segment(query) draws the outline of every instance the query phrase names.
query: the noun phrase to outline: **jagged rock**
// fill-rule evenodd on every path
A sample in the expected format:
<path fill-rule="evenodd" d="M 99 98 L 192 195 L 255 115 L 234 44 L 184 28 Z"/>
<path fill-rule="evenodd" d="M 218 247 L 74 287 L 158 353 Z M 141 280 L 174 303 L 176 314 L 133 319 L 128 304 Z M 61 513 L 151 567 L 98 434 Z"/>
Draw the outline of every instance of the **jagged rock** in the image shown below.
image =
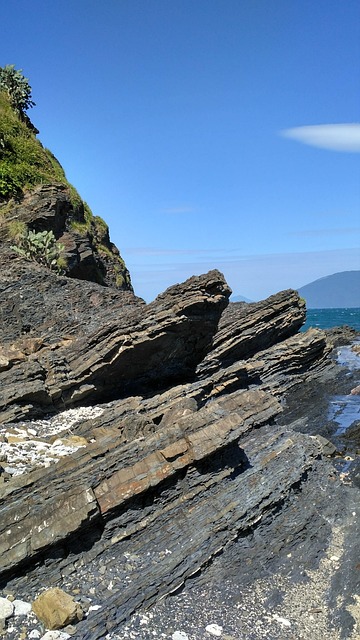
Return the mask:
<path fill-rule="evenodd" d="M 33 557 L 81 530 L 83 525 L 101 520 L 147 491 L 152 491 L 166 480 L 176 479 L 179 473 L 216 454 L 217 449 L 222 450 L 238 440 L 240 436 L 255 426 L 266 423 L 280 412 L 279 403 L 269 394 L 255 390 L 241 393 L 241 397 L 226 397 L 203 408 L 191 416 L 191 421 L 186 414 L 168 428 L 158 429 L 145 438 L 141 436 L 124 444 L 117 434 L 107 435 L 85 448 L 78 449 L 74 455 L 63 459 L 54 467 L 18 477 L 0 487 L 0 549 L 2 557 L 0 572 L 9 570 L 26 559 Z M 136 531 L 137 525 L 134 520 L 130 527 Z M 236 466 L 243 464 L 241 454 Z M 106 469 L 102 462 L 106 456 Z M 10 525 L 16 520 L 16 527 Z"/>
<path fill-rule="evenodd" d="M 167 386 L 173 381 L 189 378 L 210 347 L 221 314 L 227 303 L 230 291 L 221 274 L 215 270 L 206 275 L 192 278 L 182 285 L 171 287 L 147 307 L 143 302 L 127 293 L 117 292 L 86 282 L 79 290 L 79 283 L 50 273 L 36 264 L 25 267 L 10 269 L 3 275 L 0 287 L 4 294 L 3 319 L 2 330 L 8 364 L 0 373 L 0 414 L 6 422 L 28 412 L 34 414 L 40 410 L 50 411 L 56 407 L 69 407 L 83 402 L 125 395 L 132 389 L 144 389 L 148 386 Z M 24 344 L 34 339 L 38 348 L 26 349 Z M 15 323 L 9 324 L 8 309 L 11 308 Z M 12 348 L 16 350 L 16 357 L 8 358 Z M 26 342 L 22 336 L 26 330 Z"/>
<path fill-rule="evenodd" d="M 83 619 L 83 612 L 79 604 L 69 595 L 59 588 L 52 588 L 42 593 L 32 604 L 32 608 L 37 617 L 42 621 L 47 629 L 52 630 L 60 629 L 71 623 L 78 622 Z"/>
<path fill-rule="evenodd" d="M 347 325 L 343 325 L 343 326 L 331 328 L 326 330 L 326 334 L 330 343 L 335 347 L 342 346 L 351 343 L 360 334 L 355 329 Z"/>
<path fill-rule="evenodd" d="M 225 311 L 230 292 L 222 275 L 216 270 L 170 288 L 149 305 L 127 293 L 54 275 L 38 265 L 27 265 L 12 259 L 7 274 L 2 274 L 0 284 L 6 309 L 11 309 L 13 324 L 5 314 L 2 331 L 2 421 L 91 402 L 107 401 L 99 410 L 71 427 L 71 440 L 83 446 L 47 468 L 12 477 L 0 485 L 0 587 L 14 577 L 18 586 L 40 590 L 45 576 L 60 587 L 63 575 L 79 589 L 84 571 L 92 574 L 99 600 L 107 604 L 78 623 L 76 635 L 82 640 L 102 639 L 141 606 L 148 606 L 183 584 L 185 580 L 211 561 L 234 540 L 248 535 L 295 491 L 311 480 L 316 469 L 327 477 L 320 459 L 325 452 L 323 441 L 301 434 L 278 421 L 285 395 L 312 380 L 331 375 L 336 365 L 329 359 L 330 347 L 322 330 L 297 331 L 304 320 L 304 306 L 296 293 L 286 290 L 256 305 L 233 305 Z M 113 565 L 115 557 L 120 589 L 102 579 Z M 55 437 L 63 443 L 69 437 L 65 427 Z M 17 430 L 5 437 L 18 439 Z"/>
<path fill-rule="evenodd" d="M 330 457 L 334 456 L 336 453 L 336 448 L 334 444 L 329 441 L 329 440 L 318 434 L 315 436 L 321 447 L 322 455 Z"/>
<path fill-rule="evenodd" d="M 121 457 L 118 449 L 111 451 L 111 441 L 105 439 L 102 444 L 103 455 L 98 443 L 90 465 L 85 458 L 69 461 L 73 469 L 72 474 L 63 467 L 47 477 L 33 474 L 21 488 L 15 481 L 2 510 L 1 523 L 11 518 L 11 495 L 17 495 L 27 510 L 32 503 L 34 512 L 18 520 L 19 534 L 14 529 L 11 536 L 12 551 L 2 553 L 3 562 L 8 558 L 13 572 L 15 564 L 15 534 L 20 536 L 17 552 L 21 549 L 28 521 L 27 558 L 31 557 L 30 545 L 38 548 L 42 538 L 43 549 L 59 540 L 59 513 L 64 534 L 72 518 L 71 507 L 76 511 L 80 504 L 70 500 L 64 489 L 64 479 L 73 484 L 85 481 L 84 472 L 98 485 L 94 488 L 102 514 L 92 522 L 96 536 L 89 551 L 84 553 L 76 570 L 80 581 L 82 566 L 93 575 L 98 598 L 106 597 L 106 609 L 98 611 L 79 625 L 78 638 L 102 638 L 106 631 L 123 620 L 142 603 L 147 604 L 173 590 L 195 571 L 206 563 L 233 539 L 244 534 L 287 494 L 314 465 L 319 455 L 319 447 L 316 441 L 291 431 L 270 426 L 252 428 L 251 424 L 262 422 L 258 412 L 261 394 L 245 392 L 243 415 L 225 412 L 229 400 L 213 407 L 213 414 L 222 416 L 212 427 L 207 425 L 208 439 L 204 439 L 200 430 L 171 445 L 167 431 L 128 446 Z M 118 580 L 127 586 L 115 592 L 102 592 L 96 577 L 97 558 L 110 569 L 115 555 L 117 559 L 117 568 L 124 573 Z M 63 560 L 53 568 L 59 576 L 69 561 L 73 561 L 78 540 L 87 541 L 91 520 L 87 520 L 86 528 L 79 529 L 75 537 L 61 540 L 63 552 L 49 555 Z M 104 460 L 109 461 L 108 479 L 99 482 L 99 472 L 104 473 Z M 273 405 L 272 412 L 280 410 L 275 400 L 265 394 L 262 400 Z M 138 560 L 131 567 L 126 560 L 127 553 Z M 36 576 L 33 572 L 26 584 L 29 589 Z M 186 448 L 185 442 L 193 442 L 193 454 Z M 38 585 L 44 578 L 44 566 L 38 575 Z M 228 432 L 220 448 L 218 438 Z M 52 492 L 45 490 L 52 476 Z M 158 454 L 153 454 L 155 442 L 159 444 Z M 268 408 L 263 414 L 263 420 L 270 417 Z M 17 515 L 22 513 L 21 502 L 16 509 Z M 47 527 L 38 533 L 44 523 L 45 513 Z M 250 405 L 256 413 L 250 417 Z M 48 572 L 52 564 L 46 563 Z M 166 561 L 162 560 L 167 549 Z M 139 460 L 140 450 L 144 458 Z"/>
<path fill-rule="evenodd" d="M 117 248 L 110 240 L 108 227 L 102 219 L 91 215 L 85 216 L 84 205 L 77 196 L 75 203 L 69 187 L 61 184 L 40 184 L 25 192 L 20 202 L 10 201 L 7 206 L 6 223 L 17 221 L 25 223 L 28 228 L 37 232 L 42 231 L 53 231 L 56 238 L 65 248 L 63 256 L 66 260 L 65 273 L 74 278 L 96 282 L 103 285 L 125 290 L 132 291 L 130 276 Z M 5 232 L 2 239 L 8 247 L 12 241 L 6 242 Z"/>
<path fill-rule="evenodd" d="M 76 337 L 88 334 L 107 322 L 113 321 L 121 314 L 122 318 L 128 315 L 128 324 L 139 315 L 145 303 L 130 292 L 115 290 L 109 287 L 104 287 L 88 281 L 81 281 L 60 276 L 40 265 L 20 259 L 13 254 L 0 251 L 0 257 L 4 255 L 4 268 L 0 270 L 0 293 L 2 303 L 0 307 L 0 344 L 10 362 L 28 355 L 50 345 L 64 346 Z"/>
<path fill-rule="evenodd" d="M 294 290 L 285 290 L 260 302 L 248 304 L 242 303 L 230 303 L 221 318 L 218 331 L 215 337 L 212 350 L 198 367 L 198 374 L 202 377 L 206 376 L 221 368 L 229 366 L 236 361 L 251 357 L 256 353 L 272 346 L 297 333 L 306 320 L 306 310 L 304 302 Z"/>

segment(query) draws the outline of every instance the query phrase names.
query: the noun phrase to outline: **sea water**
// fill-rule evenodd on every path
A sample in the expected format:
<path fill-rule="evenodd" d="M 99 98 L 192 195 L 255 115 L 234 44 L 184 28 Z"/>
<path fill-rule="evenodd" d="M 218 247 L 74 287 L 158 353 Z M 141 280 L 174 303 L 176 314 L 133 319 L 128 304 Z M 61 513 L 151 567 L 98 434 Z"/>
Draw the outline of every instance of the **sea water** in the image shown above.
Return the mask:
<path fill-rule="evenodd" d="M 328 418 L 338 424 L 338 428 L 335 434 L 337 436 L 343 433 L 356 421 L 360 420 L 360 395 L 357 393 L 354 394 L 340 395 L 333 396 L 330 401 L 330 406 Z M 360 370 L 360 355 L 348 345 L 337 348 L 337 362 L 351 371 L 355 372 Z M 355 340 L 353 344 L 360 344 L 360 341 Z"/>
<path fill-rule="evenodd" d="M 360 332 L 360 308 L 332 308 L 330 309 L 308 309 L 306 322 L 301 330 L 304 331 L 312 327 L 322 329 L 330 329 L 334 327 L 346 325 L 351 327 Z M 360 419 L 360 395 L 349 395 L 339 395 L 333 396 L 330 400 L 330 406 L 328 414 L 328 419 L 337 423 L 338 428 L 335 435 L 338 436 L 344 433 L 348 428 L 355 421 Z M 337 363 L 352 371 L 360 370 L 360 355 L 351 349 L 351 346 L 342 346 L 337 349 L 336 355 Z"/>
<path fill-rule="evenodd" d="M 302 329 L 303 331 L 309 329 L 310 327 L 324 329 L 329 329 L 338 326 L 348 325 L 360 332 L 360 308 L 329 308 L 327 309 L 308 309 L 306 322 Z"/>

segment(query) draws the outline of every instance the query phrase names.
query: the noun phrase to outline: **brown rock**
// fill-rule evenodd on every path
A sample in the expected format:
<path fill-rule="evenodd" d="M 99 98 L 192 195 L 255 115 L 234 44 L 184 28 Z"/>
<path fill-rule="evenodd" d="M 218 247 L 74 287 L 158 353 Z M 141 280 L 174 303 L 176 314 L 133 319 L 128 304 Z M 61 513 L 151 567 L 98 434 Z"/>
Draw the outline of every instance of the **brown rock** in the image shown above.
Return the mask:
<path fill-rule="evenodd" d="M 356 387 L 351 390 L 350 393 L 352 395 L 360 395 L 360 385 Z"/>
<path fill-rule="evenodd" d="M 58 588 L 53 588 L 42 593 L 32 604 L 32 608 L 37 617 L 42 621 L 47 629 L 53 630 L 60 629 L 69 624 L 78 622 L 83 619 L 83 612 L 79 604 L 72 597 L 62 590 Z"/>

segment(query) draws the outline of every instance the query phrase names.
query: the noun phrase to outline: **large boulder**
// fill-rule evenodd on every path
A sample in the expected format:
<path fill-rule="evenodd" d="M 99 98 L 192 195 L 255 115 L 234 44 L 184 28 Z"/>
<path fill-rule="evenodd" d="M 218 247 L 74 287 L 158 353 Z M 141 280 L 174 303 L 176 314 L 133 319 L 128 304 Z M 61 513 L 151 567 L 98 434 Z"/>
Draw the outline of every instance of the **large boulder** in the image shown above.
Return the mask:
<path fill-rule="evenodd" d="M 69 594 L 58 588 L 53 588 L 47 590 L 39 595 L 32 604 L 32 608 L 37 617 L 42 621 L 47 629 L 53 630 L 60 629 L 69 624 L 79 622 L 83 617 L 83 612 L 80 606 Z"/>

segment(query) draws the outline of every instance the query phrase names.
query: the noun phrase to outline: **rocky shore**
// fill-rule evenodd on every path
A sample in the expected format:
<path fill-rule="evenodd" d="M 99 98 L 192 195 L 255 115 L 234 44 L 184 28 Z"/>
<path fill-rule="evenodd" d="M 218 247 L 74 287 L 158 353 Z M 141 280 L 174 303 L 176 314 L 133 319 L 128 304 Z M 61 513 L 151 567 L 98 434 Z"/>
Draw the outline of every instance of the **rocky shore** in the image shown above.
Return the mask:
<path fill-rule="evenodd" d="M 355 447 L 333 439 L 337 423 L 327 418 L 329 397 L 340 390 L 347 394 L 358 385 L 358 371 L 347 372 L 335 362 L 332 340 L 321 330 L 299 331 L 305 319 L 305 305 L 294 290 L 283 291 L 258 304 L 228 303 L 230 291 L 222 275 L 215 270 L 169 289 L 148 306 L 131 293 L 57 275 L 13 255 L 0 277 L 3 321 L 1 325 L 0 410 L 1 477 L 0 492 L 0 586 L 2 599 L 32 603 L 52 588 L 60 589 L 77 603 L 76 615 L 59 628 L 40 611 L 3 618 L 3 635 L 10 639 L 75 637 L 84 640 L 158 637 L 179 640 L 219 637 L 229 640 L 268 638 L 357 638 L 359 633 L 358 598 L 358 485 L 356 465 L 344 471 L 344 456 Z"/>

